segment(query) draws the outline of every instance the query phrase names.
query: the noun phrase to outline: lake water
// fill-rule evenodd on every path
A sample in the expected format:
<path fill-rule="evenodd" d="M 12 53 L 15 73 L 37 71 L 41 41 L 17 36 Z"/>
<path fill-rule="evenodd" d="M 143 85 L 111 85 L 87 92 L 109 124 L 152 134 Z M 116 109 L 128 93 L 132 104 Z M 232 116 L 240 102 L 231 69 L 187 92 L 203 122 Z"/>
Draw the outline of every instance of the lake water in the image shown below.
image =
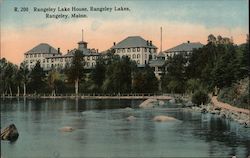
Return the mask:
<path fill-rule="evenodd" d="M 1 141 L 1 154 L 3 158 L 20 157 L 26 158 L 47 157 L 78 157 L 144 157 L 229 157 L 237 154 L 237 158 L 242 157 L 247 157 L 250 153 L 250 129 L 245 128 L 238 124 L 209 114 L 203 114 L 191 112 L 185 112 L 182 110 L 176 109 L 176 105 L 169 105 L 164 108 L 146 109 L 139 109 L 138 106 L 143 100 L 101 100 L 51 99 L 9 99 L 5 100 L 1 100 L 1 129 L 12 123 L 16 125 L 20 135 L 17 141 L 13 143 L 6 141 Z M 154 122 L 152 118 L 158 115 L 165 115 L 175 117 L 178 121 L 160 122 Z M 59 129 L 65 126 L 70 126 L 76 129 L 72 132 L 60 132 Z M 127 121 L 126 118 L 131 115 L 138 118 L 133 121 Z M 131 106 L 132 110 L 124 109 Z"/>

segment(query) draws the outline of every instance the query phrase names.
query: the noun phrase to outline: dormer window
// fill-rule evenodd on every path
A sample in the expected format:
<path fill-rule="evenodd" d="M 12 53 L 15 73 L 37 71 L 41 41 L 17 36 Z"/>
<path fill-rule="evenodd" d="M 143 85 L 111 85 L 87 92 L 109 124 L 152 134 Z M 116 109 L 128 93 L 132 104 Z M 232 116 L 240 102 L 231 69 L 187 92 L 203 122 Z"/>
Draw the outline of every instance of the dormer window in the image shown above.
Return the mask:
<path fill-rule="evenodd" d="M 140 50 L 140 48 L 137 48 L 137 52 L 141 51 Z"/>
<path fill-rule="evenodd" d="M 127 52 L 130 52 L 131 51 L 129 47 L 127 50 Z"/>

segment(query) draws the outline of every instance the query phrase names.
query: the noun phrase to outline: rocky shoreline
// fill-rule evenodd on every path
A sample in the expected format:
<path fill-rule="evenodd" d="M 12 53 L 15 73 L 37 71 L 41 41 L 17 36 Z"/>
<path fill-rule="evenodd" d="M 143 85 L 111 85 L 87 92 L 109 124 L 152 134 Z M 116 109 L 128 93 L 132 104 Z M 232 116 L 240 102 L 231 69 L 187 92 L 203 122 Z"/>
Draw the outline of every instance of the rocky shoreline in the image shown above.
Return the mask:
<path fill-rule="evenodd" d="M 229 120 L 237 122 L 247 128 L 250 128 L 250 122 L 249 115 L 244 113 L 238 112 L 234 112 L 227 109 L 225 109 L 218 107 L 215 106 L 210 103 L 209 103 L 205 105 L 186 107 L 183 109 L 190 111 L 199 112 L 205 114 L 205 113 L 209 113 L 215 115 L 216 115 L 222 118 L 229 119 Z"/>
<path fill-rule="evenodd" d="M 196 106 L 188 99 L 183 99 L 183 98 L 179 100 L 175 99 L 168 100 L 154 99 L 148 99 L 143 102 L 138 106 L 141 108 L 152 108 L 163 107 L 167 107 L 168 104 L 175 104 L 179 106 L 183 111 L 198 112 L 204 114 L 209 113 L 213 115 L 216 115 L 222 118 L 237 122 L 242 125 L 246 128 L 250 128 L 250 113 L 248 109 L 245 109 L 234 107 L 228 104 L 224 103 L 218 101 L 217 98 L 212 98 L 210 103 L 203 105 Z"/>

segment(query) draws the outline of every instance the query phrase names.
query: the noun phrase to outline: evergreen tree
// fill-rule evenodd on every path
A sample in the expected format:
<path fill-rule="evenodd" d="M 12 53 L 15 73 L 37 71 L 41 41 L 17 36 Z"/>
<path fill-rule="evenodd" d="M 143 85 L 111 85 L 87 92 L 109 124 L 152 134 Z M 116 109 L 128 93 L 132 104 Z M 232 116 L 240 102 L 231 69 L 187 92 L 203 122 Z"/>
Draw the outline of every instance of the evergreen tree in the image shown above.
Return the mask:
<path fill-rule="evenodd" d="M 43 69 L 40 65 L 40 62 L 38 61 L 35 66 L 32 70 L 30 74 L 30 81 L 29 86 L 31 90 L 36 93 L 40 93 L 44 91 L 44 88 L 46 84 L 45 83 L 45 73 Z"/>
<path fill-rule="evenodd" d="M 77 97 L 79 90 L 79 84 L 80 80 L 84 77 L 84 60 L 82 51 L 78 50 L 76 50 L 73 58 L 72 62 L 69 67 L 66 71 L 66 74 L 69 80 L 73 81 L 75 86 L 75 93 Z"/>

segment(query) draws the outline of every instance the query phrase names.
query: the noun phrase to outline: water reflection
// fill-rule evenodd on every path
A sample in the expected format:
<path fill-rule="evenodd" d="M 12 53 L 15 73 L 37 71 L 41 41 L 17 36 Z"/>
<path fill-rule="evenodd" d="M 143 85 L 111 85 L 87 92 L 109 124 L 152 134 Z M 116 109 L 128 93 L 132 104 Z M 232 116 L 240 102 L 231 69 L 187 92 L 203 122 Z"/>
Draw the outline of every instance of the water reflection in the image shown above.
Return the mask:
<path fill-rule="evenodd" d="M 130 157 L 158 157 L 163 156 L 174 157 L 208 157 L 229 156 L 235 154 L 241 157 L 247 156 L 250 152 L 250 144 L 249 129 L 242 128 L 237 124 L 208 114 L 204 115 L 197 113 L 186 112 L 176 109 L 174 105 L 169 106 L 170 109 L 163 108 L 157 109 L 139 109 L 138 105 L 143 101 L 139 100 L 93 100 L 71 99 L 34 99 L 19 99 L 5 100 L 1 102 L 1 123 L 2 127 L 6 126 L 11 123 L 15 123 L 20 133 L 18 141 L 14 144 L 10 144 L 6 142 L 1 142 L 2 148 L 2 155 L 5 157 L 14 157 L 19 154 L 22 157 L 113 157 L 121 156 Z M 168 115 L 176 118 L 180 121 L 173 121 L 164 123 L 154 122 L 152 118 L 158 115 Z M 60 132 L 58 129 L 64 126 L 70 126 L 76 128 L 75 132 L 67 133 Z M 133 116 L 137 118 L 135 121 L 127 121 L 126 117 Z M 131 106 L 132 110 L 124 109 Z"/>

